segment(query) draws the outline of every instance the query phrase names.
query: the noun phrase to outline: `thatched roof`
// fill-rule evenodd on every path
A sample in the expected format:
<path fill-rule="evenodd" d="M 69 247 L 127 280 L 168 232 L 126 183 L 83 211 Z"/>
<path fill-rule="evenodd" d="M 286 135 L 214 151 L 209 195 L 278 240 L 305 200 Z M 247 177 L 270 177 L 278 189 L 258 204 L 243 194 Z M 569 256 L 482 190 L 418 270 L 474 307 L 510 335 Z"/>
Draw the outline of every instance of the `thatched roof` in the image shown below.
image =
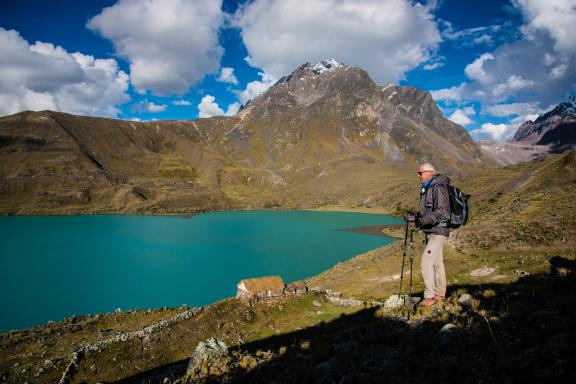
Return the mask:
<path fill-rule="evenodd" d="M 285 285 L 281 277 L 279 276 L 268 276 L 266 277 L 255 278 L 242 280 L 238 283 L 238 288 L 242 285 L 250 292 L 254 293 L 258 292 L 269 291 L 279 291 L 284 289 Z"/>

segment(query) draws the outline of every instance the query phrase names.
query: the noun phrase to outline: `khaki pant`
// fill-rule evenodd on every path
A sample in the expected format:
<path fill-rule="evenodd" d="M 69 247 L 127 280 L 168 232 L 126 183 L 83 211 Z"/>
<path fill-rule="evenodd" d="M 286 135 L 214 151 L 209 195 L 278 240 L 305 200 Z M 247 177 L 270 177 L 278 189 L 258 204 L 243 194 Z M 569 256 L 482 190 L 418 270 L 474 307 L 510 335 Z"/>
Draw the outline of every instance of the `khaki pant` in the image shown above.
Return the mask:
<path fill-rule="evenodd" d="M 445 269 L 443 261 L 443 249 L 444 245 L 447 240 L 446 236 L 431 234 L 426 234 L 426 246 L 422 255 L 421 264 L 421 271 L 425 286 L 424 298 L 433 298 L 436 296 L 445 296 L 446 292 L 446 280 Z"/>

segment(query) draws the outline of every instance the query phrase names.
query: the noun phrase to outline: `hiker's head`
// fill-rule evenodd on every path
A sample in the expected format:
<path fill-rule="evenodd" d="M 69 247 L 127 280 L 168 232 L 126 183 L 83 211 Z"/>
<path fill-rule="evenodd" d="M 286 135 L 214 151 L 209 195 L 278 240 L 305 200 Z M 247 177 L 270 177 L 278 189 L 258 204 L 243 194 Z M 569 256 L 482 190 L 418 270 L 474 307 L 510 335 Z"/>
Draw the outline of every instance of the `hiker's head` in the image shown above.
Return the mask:
<path fill-rule="evenodd" d="M 421 183 L 425 183 L 427 181 L 431 178 L 432 178 L 435 173 L 435 169 L 434 166 L 430 163 L 424 163 L 419 166 L 418 175 L 419 178 Z"/>

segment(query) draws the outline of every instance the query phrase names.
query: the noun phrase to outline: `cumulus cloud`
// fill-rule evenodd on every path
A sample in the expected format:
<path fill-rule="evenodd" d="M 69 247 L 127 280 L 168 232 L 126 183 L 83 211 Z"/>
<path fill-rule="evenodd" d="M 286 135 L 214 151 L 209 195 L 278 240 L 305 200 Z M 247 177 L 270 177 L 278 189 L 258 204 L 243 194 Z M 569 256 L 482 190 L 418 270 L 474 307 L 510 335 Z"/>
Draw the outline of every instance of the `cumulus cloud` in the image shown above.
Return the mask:
<path fill-rule="evenodd" d="M 263 72 L 259 73 L 261 80 L 249 82 L 244 90 L 238 91 L 237 90 L 236 94 L 241 103 L 244 104 L 258 95 L 264 92 L 270 87 L 275 84 L 278 79 L 275 77 Z"/>
<path fill-rule="evenodd" d="M 156 113 L 165 111 L 167 109 L 167 105 L 164 104 L 160 105 L 154 103 L 147 100 L 143 100 L 136 104 L 132 105 L 131 110 L 136 113 Z"/>
<path fill-rule="evenodd" d="M 132 84 L 142 92 L 148 90 L 158 95 L 183 94 L 209 73 L 214 73 L 218 69 L 223 50 L 218 41 L 218 33 L 225 19 L 221 8 L 222 0 L 197 0 L 193 1 L 181 0 L 120 0 L 115 5 L 108 7 L 88 22 L 87 26 L 113 42 L 117 54 L 127 59 L 130 64 L 130 73 Z"/>
<path fill-rule="evenodd" d="M 229 105 L 226 112 L 221 108 L 216 101 L 214 96 L 210 95 L 205 95 L 202 99 L 198 106 L 199 114 L 199 118 L 205 118 L 215 116 L 220 116 L 224 115 L 229 116 L 234 115 L 240 109 L 240 104 L 236 102 Z"/>
<path fill-rule="evenodd" d="M 119 111 L 117 106 L 129 100 L 127 93 L 129 78 L 127 74 L 119 69 L 117 62 L 113 59 L 99 59 L 78 52 L 70 53 L 61 47 L 45 42 L 37 42 L 31 45 L 14 30 L 7 30 L 0 27 L 0 115 L 12 114 L 24 110 L 41 110 L 46 109 L 69 112 L 78 114 L 116 116 Z"/>
<path fill-rule="evenodd" d="M 471 136 L 476 140 L 484 140 L 505 141 L 512 137 L 515 131 L 515 128 L 509 125 L 505 124 L 500 124 L 486 123 L 482 124 L 481 128 L 470 131 Z"/>
<path fill-rule="evenodd" d="M 434 100 L 438 101 L 442 101 L 448 103 L 448 104 L 461 101 L 463 98 L 463 90 L 465 86 L 465 83 L 463 83 L 458 86 L 454 86 L 450 88 L 443 89 L 430 91 L 430 93 Z"/>
<path fill-rule="evenodd" d="M 406 72 L 429 60 L 441 39 L 437 26 L 430 13 L 431 8 L 406 0 L 318 0 L 314 1 L 300 0 L 255 0 L 240 8 L 234 19 L 235 25 L 240 28 L 243 41 L 249 53 L 249 64 L 262 69 L 270 76 L 278 78 L 289 73 L 304 62 L 316 62 L 332 57 L 349 65 L 356 65 L 365 69 L 377 83 L 393 83 L 403 79 Z"/>
<path fill-rule="evenodd" d="M 475 101 L 489 105 L 505 103 L 537 103 L 541 107 L 559 103 L 563 97 L 576 89 L 576 48 L 576 41 L 573 37 L 576 33 L 576 0 L 566 0 L 542 1 L 536 0 L 514 0 L 513 2 L 524 19 L 524 23 L 517 32 L 518 39 L 499 46 L 493 51 L 484 53 L 466 67 L 465 72 L 468 80 L 457 87 L 436 90 L 432 92 L 437 100 L 447 103 L 459 103 L 469 101 Z"/>
<path fill-rule="evenodd" d="M 221 82 L 230 83 L 236 85 L 238 84 L 238 80 L 234 74 L 234 68 L 226 67 L 222 67 L 221 70 L 220 74 L 217 80 Z"/>
<path fill-rule="evenodd" d="M 225 115 L 228 116 L 232 116 L 236 114 L 239 110 L 241 106 L 241 104 L 237 102 L 233 102 L 235 103 L 231 103 L 228 107 Z"/>
<path fill-rule="evenodd" d="M 484 67 L 484 63 L 490 60 L 494 60 L 494 56 L 489 53 L 485 53 L 475 60 L 470 64 L 466 66 L 465 71 L 466 74 L 469 79 L 476 80 L 482 83 L 486 83 L 490 81 L 490 76 L 485 72 Z"/>
<path fill-rule="evenodd" d="M 224 112 L 215 101 L 215 97 L 211 95 L 205 95 L 202 99 L 198 105 L 199 115 L 200 118 L 205 118 L 215 116 L 224 115 Z"/>
<path fill-rule="evenodd" d="M 513 2 L 522 12 L 527 23 L 522 29 L 528 39 L 538 39 L 538 33 L 543 30 L 550 35 L 554 42 L 554 49 L 558 52 L 565 52 L 576 53 L 576 42 L 574 38 L 576 35 L 576 2 L 573 0 L 513 0 Z"/>
<path fill-rule="evenodd" d="M 457 109 L 447 118 L 450 120 L 454 122 L 463 126 L 471 124 L 473 121 L 469 118 L 467 113 L 465 112 L 470 112 L 470 110 L 465 111 L 461 109 Z"/>

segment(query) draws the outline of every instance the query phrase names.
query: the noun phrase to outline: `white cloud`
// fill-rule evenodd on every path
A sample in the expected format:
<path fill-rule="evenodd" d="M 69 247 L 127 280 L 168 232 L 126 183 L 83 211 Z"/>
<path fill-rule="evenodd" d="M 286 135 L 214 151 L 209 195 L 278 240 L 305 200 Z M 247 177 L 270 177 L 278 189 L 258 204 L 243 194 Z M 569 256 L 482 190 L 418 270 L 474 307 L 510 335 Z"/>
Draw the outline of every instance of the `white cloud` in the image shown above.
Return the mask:
<path fill-rule="evenodd" d="M 552 69 L 550 75 L 552 79 L 555 79 L 563 77 L 565 75 L 566 71 L 568 68 L 566 64 L 561 64 L 553 68 Z"/>
<path fill-rule="evenodd" d="M 476 140 L 486 140 L 505 141 L 513 136 L 515 128 L 509 125 L 505 124 L 500 124 L 486 123 L 482 124 L 481 128 L 470 131 L 471 136 Z"/>
<path fill-rule="evenodd" d="M 236 114 L 241 106 L 240 103 L 236 102 L 234 102 L 229 105 L 225 114 L 227 116 L 232 116 Z"/>
<path fill-rule="evenodd" d="M 241 91 L 237 91 L 236 94 L 241 103 L 244 104 L 258 95 L 264 92 L 270 87 L 276 83 L 277 78 L 263 72 L 260 72 L 261 80 L 252 81 L 248 83 L 245 89 Z"/>
<path fill-rule="evenodd" d="M 226 112 L 222 109 L 216 101 L 214 96 L 210 95 L 205 95 L 202 99 L 198 105 L 199 115 L 200 118 L 206 118 L 214 116 L 231 116 L 237 113 L 241 105 L 237 102 L 231 103 L 227 108 Z"/>
<path fill-rule="evenodd" d="M 315 62 L 332 57 L 347 64 L 361 66 L 378 83 L 392 83 L 404 78 L 405 73 L 428 60 L 440 41 L 440 34 L 430 12 L 431 7 L 405 0 L 382 1 L 378 0 L 255 0 L 240 8 L 235 17 L 235 23 L 241 30 L 242 37 L 249 54 L 249 62 L 271 76 L 278 78 L 289 73 L 304 62 Z"/>
<path fill-rule="evenodd" d="M 215 72 L 218 68 L 223 49 L 218 42 L 218 33 L 225 20 L 221 8 L 222 0 L 197 0 L 193 1 L 181 0 L 120 0 L 115 5 L 108 7 L 88 22 L 87 26 L 113 42 L 116 52 L 130 62 L 130 73 L 132 84 L 142 92 L 149 90 L 158 95 L 183 94 L 207 74 Z"/>
<path fill-rule="evenodd" d="M 506 95 L 512 94 L 519 90 L 530 87 L 534 85 L 534 81 L 525 79 L 520 76 L 516 75 L 511 75 L 506 81 L 495 86 L 492 91 L 493 95 L 498 97 L 503 95 L 508 96 Z"/>
<path fill-rule="evenodd" d="M 150 102 L 146 100 L 143 100 L 138 103 L 133 105 L 131 109 L 133 111 L 131 112 L 140 113 L 156 113 L 165 111 L 167 109 L 167 105 L 164 104 L 160 105 Z"/>
<path fill-rule="evenodd" d="M 230 83 L 236 85 L 238 84 L 238 80 L 234 74 L 234 68 L 226 67 L 222 67 L 221 70 L 220 74 L 217 80 L 221 82 Z"/>
<path fill-rule="evenodd" d="M 178 100 L 173 101 L 173 105 L 180 106 L 189 106 L 193 104 L 189 101 L 182 99 Z"/>
<path fill-rule="evenodd" d="M 463 126 L 470 124 L 473 122 L 467 115 L 464 111 L 460 109 L 456 109 L 448 119 L 454 122 Z"/>
<path fill-rule="evenodd" d="M 443 56 L 442 58 L 438 58 L 428 63 L 423 66 L 423 69 L 427 71 L 431 71 L 438 68 L 442 67 L 445 65 Z"/>
<path fill-rule="evenodd" d="M 463 97 L 463 87 L 466 85 L 463 83 L 458 86 L 454 86 L 450 88 L 441 89 L 437 90 L 429 91 L 434 100 L 448 102 L 448 103 L 461 101 Z"/>
<path fill-rule="evenodd" d="M 205 95 L 202 99 L 198 106 L 199 112 L 199 118 L 205 118 L 215 116 L 219 116 L 224 115 L 224 112 L 215 101 L 215 97 L 211 95 Z"/>
<path fill-rule="evenodd" d="M 461 85 L 458 94 L 459 100 L 449 97 L 452 89 L 436 91 L 444 102 L 478 101 L 483 104 L 493 105 L 499 103 L 535 103 L 543 106 L 560 103 L 567 93 L 573 93 L 576 88 L 576 49 L 576 7 L 576 0 L 552 0 L 548 1 L 532 0 L 514 0 L 513 5 L 517 7 L 526 22 L 519 28 L 521 32 L 515 40 L 499 46 L 494 51 L 485 53 L 467 66 L 465 71 L 469 80 Z"/>
<path fill-rule="evenodd" d="M 61 47 L 45 42 L 37 42 L 31 46 L 17 31 L 0 28 L 0 116 L 26 110 L 40 110 L 47 109 L 79 114 L 113 116 L 119 112 L 117 106 L 129 100 L 127 93 L 129 76 L 119 68 L 115 59 L 96 59 L 92 56 L 79 53 L 70 53 Z"/>
<path fill-rule="evenodd" d="M 502 104 L 490 105 L 484 108 L 486 112 L 493 116 L 502 117 L 517 115 L 537 114 L 542 112 L 536 103 L 508 103 Z"/>
<path fill-rule="evenodd" d="M 485 62 L 492 60 L 494 60 L 494 56 L 489 53 L 484 53 L 470 64 L 466 66 L 465 71 L 466 74 L 469 79 L 476 80 L 482 83 L 486 83 L 490 81 L 490 77 L 485 71 L 483 67 Z"/>
<path fill-rule="evenodd" d="M 576 52 L 576 20 L 576 2 L 573 0 L 513 0 L 513 2 L 522 12 L 527 23 L 522 30 L 529 39 L 540 39 L 536 34 L 540 31 L 545 31 L 554 40 L 554 48 L 557 52 L 572 53 Z"/>
<path fill-rule="evenodd" d="M 481 44 L 490 45 L 494 43 L 493 35 L 503 30 L 502 25 L 493 25 L 469 28 L 455 31 L 453 25 L 448 21 L 444 20 L 440 20 L 439 23 L 443 28 L 440 35 L 445 39 L 461 45 L 464 47 L 468 47 Z"/>
<path fill-rule="evenodd" d="M 539 114 L 522 114 L 510 120 L 510 124 L 511 124 L 516 127 L 521 124 L 527 121 L 534 121 L 541 115 Z"/>

